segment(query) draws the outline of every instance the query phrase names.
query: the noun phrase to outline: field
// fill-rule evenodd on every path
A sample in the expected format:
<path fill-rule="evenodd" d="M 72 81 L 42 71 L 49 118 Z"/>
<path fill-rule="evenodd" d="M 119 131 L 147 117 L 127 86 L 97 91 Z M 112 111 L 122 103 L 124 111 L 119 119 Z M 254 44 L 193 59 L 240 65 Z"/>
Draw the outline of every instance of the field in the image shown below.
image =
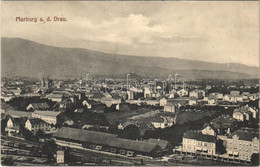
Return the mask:
<path fill-rule="evenodd" d="M 143 114 L 151 111 L 151 109 L 140 109 L 140 110 L 124 111 L 113 112 L 105 113 L 104 114 L 106 118 L 110 124 L 116 124 L 118 122 L 124 122 L 128 119 L 127 118 L 137 115 Z"/>
<path fill-rule="evenodd" d="M 203 118 L 209 116 L 213 115 L 216 112 L 214 111 L 207 111 L 203 110 L 205 111 L 197 110 L 183 110 L 185 111 L 180 111 L 180 112 L 177 117 L 176 122 L 178 124 L 182 124 L 186 122 L 195 121 Z"/>

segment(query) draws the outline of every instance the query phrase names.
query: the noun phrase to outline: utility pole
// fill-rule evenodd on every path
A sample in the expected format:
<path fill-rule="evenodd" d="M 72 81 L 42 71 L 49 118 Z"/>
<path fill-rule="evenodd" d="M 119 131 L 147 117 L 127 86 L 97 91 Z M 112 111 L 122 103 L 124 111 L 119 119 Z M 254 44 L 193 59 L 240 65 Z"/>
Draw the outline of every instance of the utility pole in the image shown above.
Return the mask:
<path fill-rule="evenodd" d="M 130 74 L 127 74 L 127 91 L 129 91 L 129 84 Z"/>
<path fill-rule="evenodd" d="M 175 74 L 175 90 L 176 92 L 176 83 L 177 77 L 176 76 L 179 74 Z"/>

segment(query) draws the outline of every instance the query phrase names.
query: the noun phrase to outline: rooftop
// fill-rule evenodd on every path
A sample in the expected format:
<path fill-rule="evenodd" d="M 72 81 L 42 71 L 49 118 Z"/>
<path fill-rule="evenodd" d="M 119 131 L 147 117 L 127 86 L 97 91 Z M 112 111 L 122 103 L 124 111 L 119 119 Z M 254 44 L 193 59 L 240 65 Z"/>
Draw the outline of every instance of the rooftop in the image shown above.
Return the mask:
<path fill-rule="evenodd" d="M 194 139 L 198 141 L 202 141 L 214 143 L 216 142 L 216 138 L 213 136 L 209 135 L 205 135 L 201 133 L 190 131 L 189 131 L 185 133 L 183 137 L 183 138 Z"/>
<path fill-rule="evenodd" d="M 239 131 L 235 131 L 232 135 L 231 133 L 231 137 L 230 135 L 229 138 L 236 136 L 235 135 L 237 136 L 239 140 L 250 141 L 254 140 L 252 139 L 255 138 L 259 139 L 259 135 L 256 133 L 251 132 L 247 131 L 243 131 L 237 130 Z"/>
<path fill-rule="evenodd" d="M 154 148 L 159 147 L 159 146 L 153 143 L 146 142 L 142 141 L 137 141 L 126 139 L 118 138 L 117 135 L 113 134 L 106 133 L 94 131 L 85 130 L 72 128 L 64 127 L 63 127 L 57 131 L 53 136 L 53 137 L 73 140 L 84 142 L 95 143 L 95 144 L 106 145 L 111 147 L 124 148 L 130 150 L 138 151 L 143 152 L 151 152 Z"/>
<path fill-rule="evenodd" d="M 10 110 L 6 111 L 6 113 L 7 114 L 14 117 L 30 117 L 32 113 L 32 112 L 17 111 L 15 110 Z"/>
<path fill-rule="evenodd" d="M 58 116 L 61 112 L 51 111 L 35 111 L 32 113 L 36 114 L 48 116 L 53 116 L 54 117 Z"/>
<path fill-rule="evenodd" d="M 48 124 L 48 123 L 38 118 L 30 118 L 29 120 L 32 125 L 46 124 Z"/>
<path fill-rule="evenodd" d="M 31 104 L 35 110 L 42 110 L 50 108 L 50 106 L 45 102 L 41 102 L 43 103 L 31 103 Z"/>

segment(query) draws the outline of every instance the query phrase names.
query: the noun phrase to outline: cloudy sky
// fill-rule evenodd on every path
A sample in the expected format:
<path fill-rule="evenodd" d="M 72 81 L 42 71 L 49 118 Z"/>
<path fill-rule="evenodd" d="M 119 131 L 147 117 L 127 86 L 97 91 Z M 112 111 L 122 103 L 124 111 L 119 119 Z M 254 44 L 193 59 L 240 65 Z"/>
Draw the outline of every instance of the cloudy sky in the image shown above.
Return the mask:
<path fill-rule="evenodd" d="M 176 57 L 181 58 L 214 62 L 221 63 L 242 63 L 248 65 L 259 66 L 259 24 L 258 15 L 259 3 L 256 1 L 247 1 L 207 2 L 203 1 L 193 2 L 167 2 L 163 1 L 141 2 L 136 2 L 132 1 L 126 2 L 119 1 L 109 2 L 99 2 L 95 1 L 89 2 L 64 2 L 58 1 L 50 2 L 14 2 L 2 1 L 2 37 L 17 37 L 32 40 L 41 43 L 55 46 L 84 48 L 111 53 L 146 56 Z M 46 18 L 49 16 L 65 17 L 68 22 L 17 22 L 15 17 L 38 17 Z"/>

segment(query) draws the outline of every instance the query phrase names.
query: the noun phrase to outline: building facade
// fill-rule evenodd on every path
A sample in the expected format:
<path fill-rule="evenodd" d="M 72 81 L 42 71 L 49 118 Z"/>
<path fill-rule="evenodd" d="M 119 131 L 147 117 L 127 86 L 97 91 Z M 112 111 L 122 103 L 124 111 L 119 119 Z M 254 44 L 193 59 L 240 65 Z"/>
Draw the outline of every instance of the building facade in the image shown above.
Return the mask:
<path fill-rule="evenodd" d="M 50 124 L 56 125 L 57 121 L 57 118 L 60 113 L 61 112 L 49 111 L 36 111 L 32 113 L 32 117 L 41 119 Z"/>
<path fill-rule="evenodd" d="M 202 152 L 209 155 L 215 155 L 216 151 L 216 139 L 214 136 L 210 135 L 204 135 L 204 134 L 197 132 L 189 131 L 185 133 L 183 137 L 183 148 L 182 146 L 183 151 L 193 153 L 200 153 Z"/>
<path fill-rule="evenodd" d="M 234 132 L 232 135 L 227 138 L 227 143 L 226 150 L 229 155 L 230 156 L 239 157 L 239 159 L 249 161 L 251 160 L 251 157 L 253 153 L 259 154 L 259 135 L 256 133 L 252 133 L 252 132 L 237 130 L 239 131 Z"/>

